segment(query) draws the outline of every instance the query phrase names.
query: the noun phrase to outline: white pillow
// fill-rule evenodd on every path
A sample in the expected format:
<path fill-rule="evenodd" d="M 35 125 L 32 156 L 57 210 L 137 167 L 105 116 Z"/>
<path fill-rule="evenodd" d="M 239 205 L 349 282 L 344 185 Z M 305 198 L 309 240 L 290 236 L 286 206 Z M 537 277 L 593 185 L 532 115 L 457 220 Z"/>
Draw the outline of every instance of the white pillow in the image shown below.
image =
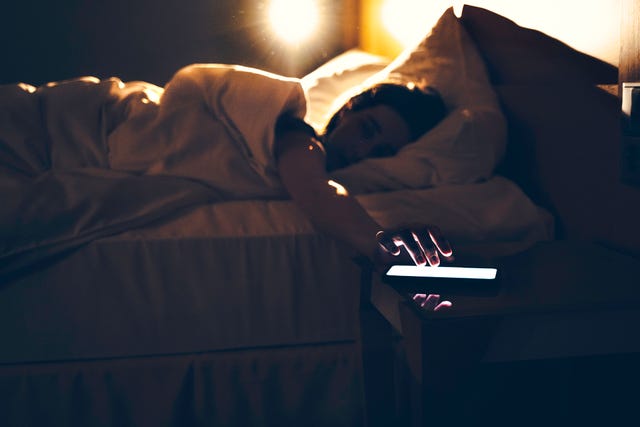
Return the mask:
<path fill-rule="evenodd" d="M 317 133 L 322 133 L 333 112 L 336 100 L 341 98 L 342 94 L 350 91 L 381 71 L 390 63 L 390 59 L 382 56 L 371 54 L 357 48 L 348 50 L 332 59 L 301 79 L 301 83 L 307 98 L 307 112 L 304 120 L 314 127 Z"/>
<path fill-rule="evenodd" d="M 451 8 L 444 13 L 428 35 L 415 47 L 407 49 L 387 67 L 364 83 L 366 87 L 382 82 L 413 83 L 419 87 L 432 86 L 440 92 L 449 111 L 448 116 L 433 129 L 413 143 L 403 147 L 395 157 L 368 159 L 332 173 L 334 179 L 342 183 L 353 193 L 425 188 L 445 184 L 462 184 L 482 181 L 492 176 L 495 167 L 503 154 L 506 143 L 506 122 L 502 113 L 495 93 L 489 81 L 485 65 L 473 42 Z M 358 87 L 351 91 L 360 91 L 362 87 Z"/>

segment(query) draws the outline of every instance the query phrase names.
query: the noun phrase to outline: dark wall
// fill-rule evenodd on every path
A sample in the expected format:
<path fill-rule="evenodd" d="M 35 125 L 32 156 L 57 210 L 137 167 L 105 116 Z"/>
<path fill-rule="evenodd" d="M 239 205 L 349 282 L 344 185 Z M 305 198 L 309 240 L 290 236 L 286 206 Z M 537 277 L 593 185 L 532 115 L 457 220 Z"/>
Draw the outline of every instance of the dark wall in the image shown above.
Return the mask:
<path fill-rule="evenodd" d="M 265 18 L 268 2 L 251 0 L 61 0 L 22 0 L 3 5 L 0 20 L 0 62 L 0 83 L 26 82 L 34 85 L 85 75 L 93 75 L 100 78 L 117 76 L 125 80 L 143 80 L 163 85 L 179 67 L 196 62 L 234 63 L 261 68 L 286 75 L 302 75 L 323 61 L 345 49 L 341 21 L 335 19 L 326 21 L 322 32 L 312 43 L 294 48 L 287 46 L 273 36 Z M 325 16 L 340 16 L 340 1 L 336 0 L 328 4 Z"/>

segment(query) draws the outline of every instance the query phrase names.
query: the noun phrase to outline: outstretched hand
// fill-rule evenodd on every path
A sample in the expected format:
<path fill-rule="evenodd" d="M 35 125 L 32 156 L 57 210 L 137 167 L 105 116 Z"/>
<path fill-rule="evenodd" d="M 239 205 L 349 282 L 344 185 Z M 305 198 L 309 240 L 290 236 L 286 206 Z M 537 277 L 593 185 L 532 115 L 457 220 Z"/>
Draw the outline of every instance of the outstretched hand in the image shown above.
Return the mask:
<path fill-rule="evenodd" d="M 413 226 L 390 230 L 379 231 L 376 236 L 382 251 L 396 257 L 402 253 L 401 249 L 403 246 L 413 262 L 417 265 L 439 266 L 443 257 L 447 261 L 453 261 L 453 252 L 450 244 L 443 235 L 440 229 L 435 226 L 421 225 L 423 226 Z M 427 311 L 437 311 L 452 307 L 452 303 L 448 301 L 440 301 L 440 295 L 434 294 L 415 294 L 412 299 Z M 381 264 L 388 264 L 391 257 L 382 257 Z"/>
<path fill-rule="evenodd" d="M 442 256 L 448 261 L 453 260 L 453 252 L 450 244 L 443 235 L 440 229 L 436 226 L 422 225 L 412 226 L 380 231 L 376 234 L 377 239 L 382 249 L 393 256 L 397 256 L 401 254 L 401 248 L 404 247 L 406 251 L 416 265 L 425 265 L 436 266 L 440 265 Z"/>

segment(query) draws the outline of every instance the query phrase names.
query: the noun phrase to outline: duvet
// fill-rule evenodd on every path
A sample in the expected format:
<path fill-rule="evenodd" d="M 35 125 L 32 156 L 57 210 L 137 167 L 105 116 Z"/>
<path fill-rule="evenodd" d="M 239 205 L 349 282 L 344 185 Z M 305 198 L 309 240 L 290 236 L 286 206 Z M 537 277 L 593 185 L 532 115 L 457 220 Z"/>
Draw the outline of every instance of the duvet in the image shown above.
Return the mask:
<path fill-rule="evenodd" d="M 306 97 L 298 81 L 239 66 L 208 64 L 189 66 L 177 72 L 164 88 L 141 82 L 124 83 L 118 79 L 82 78 L 35 87 L 24 84 L 3 85 L 0 91 L 0 276 L 97 238 L 127 230 L 200 203 L 244 199 L 280 198 L 286 195 L 277 178 L 272 152 L 274 123 L 283 111 L 304 118 Z"/>
<path fill-rule="evenodd" d="M 198 205 L 236 200 L 264 201 L 288 198 L 278 179 L 273 153 L 275 119 L 285 112 L 302 118 L 305 114 L 305 94 L 298 81 L 243 67 L 207 64 L 190 66 L 181 70 L 162 88 L 143 82 L 123 82 L 118 79 L 82 78 L 35 87 L 23 84 L 0 86 L 0 281 L 20 271 L 63 254 L 93 240 L 148 225 L 157 220 L 169 220 Z M 443 185 L 431 188 L 377 192 L 357 196 L 364 208 L 382 227 L 393 227 L 406 223 L 438 224 L 452 241 L 506 243 L 507 247 L 519 249 L 552 236 L 552 218 L 535 204 L 513 183 L 499 175 L 480 182 L 461 185 Z M 283 214 L 275 220 L 288 221 L 291 217 Z M 287 205 L 287 213 L 296 206 Z"/>

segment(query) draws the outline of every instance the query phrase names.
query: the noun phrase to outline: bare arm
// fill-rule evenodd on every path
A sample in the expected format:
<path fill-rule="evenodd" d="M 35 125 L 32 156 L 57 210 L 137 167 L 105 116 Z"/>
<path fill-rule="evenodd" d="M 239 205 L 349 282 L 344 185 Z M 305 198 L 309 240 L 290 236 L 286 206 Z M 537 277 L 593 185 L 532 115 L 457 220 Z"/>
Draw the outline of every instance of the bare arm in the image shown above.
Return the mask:
<path fill-rule="evenodd" d="M 450 257 L 452 252 L 448 242 L 441 235 L 437 227 L 422 226 L 381 232 L 382 227 L 373 220 L 355 198 L 349 195 L 346 189 L 339 184 L 330 180 L 325 170 L 325 156 L 320 144 L 313 137 L 302 131 L 295 130 L 281 133 L 276 140 L 276 152 L 278 169 L 282 182 L 292 198 L 320 230 L 348 244 L 361 254 L 366 256 L 377 265 L 390 263 L 389 254 L 396 255 L 400 253 L 399 247 L 404 246 L 414 262 L 419 265 L 438 265 L 440 261 L 438 251 L 445 257 Z"/>
<path fill-rule="evenodd" d="M 321 147 L 314 138 L 301 131 L 291 131 L 283 134 L 276 142 L 277 165 L 282 182 L 292 198 L 318 228 L 334 237 L 347 243 L 360 253 L 373 259 L 378 249 L 376 234 L 381 228 L 367 213 L 357 201 L 338 184 L 330 180 L 325 169 L 325 157 Z"/>

